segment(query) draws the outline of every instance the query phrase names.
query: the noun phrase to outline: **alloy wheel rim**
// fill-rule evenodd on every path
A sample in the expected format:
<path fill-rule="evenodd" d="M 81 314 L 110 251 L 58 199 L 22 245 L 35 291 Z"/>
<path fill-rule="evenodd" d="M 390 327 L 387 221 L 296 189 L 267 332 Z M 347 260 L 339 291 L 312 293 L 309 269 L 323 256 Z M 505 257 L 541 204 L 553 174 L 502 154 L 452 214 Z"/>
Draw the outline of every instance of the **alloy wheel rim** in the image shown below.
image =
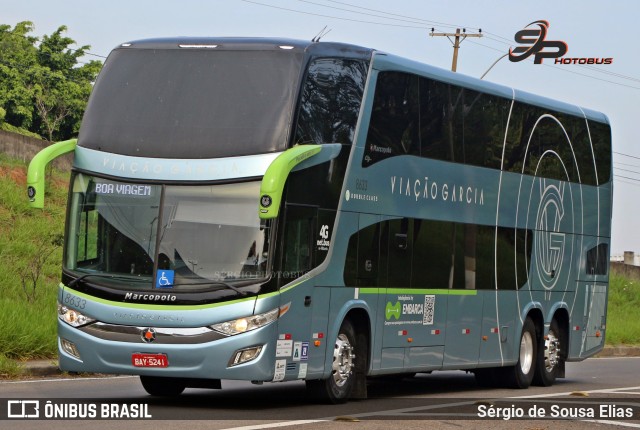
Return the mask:
<path fill-rule="evenodd" d="M 340 334 L 336 340 L 333 355 L 332 374 L 335 384 L 340 387 L 344 386 L 347 382 L 352 373 L 352 368 L 353 370 L 355 356 L 353 352 L 353 348 L 345 334 Z"/>
<path fill-rule="evenodd" d="M 522 372 L 526 375 L 530 372 L 533 362 L 533 338 L 529 332 L 524 332 L 521 340 L 520 347 L 520 364 Z"/>
<path fill-rule="evenodd" d="M 545 349 L 544 353 L 545 363 L 545 368 L 548 373 L 552 372 L 558 363 L 560 351 L 559 340 L 555 333 L 553 331 L 549 331 L 549 332 L 545 339 Z"/>

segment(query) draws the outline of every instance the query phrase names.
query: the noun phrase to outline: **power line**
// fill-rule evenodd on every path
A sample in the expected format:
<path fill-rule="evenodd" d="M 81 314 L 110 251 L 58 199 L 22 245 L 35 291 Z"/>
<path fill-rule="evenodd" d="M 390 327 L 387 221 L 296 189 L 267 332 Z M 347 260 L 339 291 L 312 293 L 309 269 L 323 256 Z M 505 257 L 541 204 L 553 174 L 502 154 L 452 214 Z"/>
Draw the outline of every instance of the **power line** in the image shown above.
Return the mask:
<path fill-rule="evenodd" d="M 614 167 L 614 170 L 617 171 L 621 171 L 630 173 L 639 174 L 640 176 L 640 172 L 632 170 L 622 168 Z"/>
<path fill-rule="evenodd" d="M 618 183 L 628 184 L 629 185 L 636 186 L 640 187 L 640 183 L 633 182 L 627 181 L 620 179 L 617 178 L 619 177 L 614 177 L 614 180 Z"/>
<path fill-rule="evenodd" d="M 614 160 L 614 165 L 620 165 L 624 166 L 640 168 L 640 165 L 634 164 L 623 163 L 621 162 L 615 162 Z"/>
<path fill-rule="evenodd" d="M 297 13 L 308 15 L 341 20 L 350 22 L 354 22 L 377 25 L 397 27 L 406 28 L 425 29 L 425 26 L 417 26 L 397 24 L 368 21 L 348 18 L 321 14 L 304 11 L 282 7 L 263 3 L 251 0 L 241 0 L 243 2 L 262 6 Z"/>
<path fill-rule="evenodd" d="M 640 156 L 636 156 L 619 152 L 615 151 L 612 151 L 613 154 L 619 155 L 631 158 L 640 160 Z"/>
<path fill-rule="evenodd" d="M 325 0 L 331 3 L 339 4 L 349 6 L 354 8 L 359 9 L 376 12 L 391 16 L 411 19 L 423 23 L 427 24 L 429 26 L 441 26 L 453 28 L 468 28 L 476 31 L 480 29 L 476 28 L 459 24 L 451 24 L 435 21 L 427 20 L 419 18 L 398 14 L 393 13 L 376 9 L 368 8 L 361 6 L 335 0 Z"/>
<path fill-rule="evenodd" d="M 618 175 L 614 175 L 614 178 L 621 178 L 629 180 L 640 183 L 640 179 L 636 178 L 627 177 L 627 176 Z"/>
<path fill-rule="evenodd" d="M 311 4 L 331 9 L 336 10 L 347 11 L 345 12 L 355 13 L 363 15 L 392 20 L 403 22 L 408 22 L 414 24 L 424 24 L 420 20 L 408 17 L 398 18 L 392 18 L 382 15 L 356 11 L 338 7 L 326 5 L 316 2 L 308 0 L 296 0 L 300 2 Z"/>

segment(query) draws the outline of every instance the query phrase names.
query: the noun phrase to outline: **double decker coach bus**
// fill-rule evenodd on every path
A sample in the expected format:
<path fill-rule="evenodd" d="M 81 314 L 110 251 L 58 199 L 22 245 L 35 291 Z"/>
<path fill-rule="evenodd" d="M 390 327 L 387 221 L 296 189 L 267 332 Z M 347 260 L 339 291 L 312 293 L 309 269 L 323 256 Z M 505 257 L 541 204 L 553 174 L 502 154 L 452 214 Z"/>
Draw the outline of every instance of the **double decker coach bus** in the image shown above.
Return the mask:
<path fill-rule="evenodd" d="M 150 395 L 173 396 L 190 387 L 220 388 L 222 378 L 257 382 L 305 380 L 309 389 L 330 402 L 366 397 L 366 377 L 459 369 L 473 372 L 479 383 L 525 388 L 532 384 L 547 386 L 565 374 L 565 361 L 581 361 L 604 348 L 612 192 L 610 126 L 603 114 L 428 66 L 370 49 L 339 43 L 315 43 L 281 39 L 187 38 L 143 40 L 123 44 L 112 51 L 95 85 L 77 139 L 52 145 L 32 160 L 27 188 L 33 206 L 43 207 L 45 164 L 62 153 L 75 153 L 69 193 L 62 277 L 58 297 L 59 364 L 66 371 L 140 375 L 142 385 Z"/>

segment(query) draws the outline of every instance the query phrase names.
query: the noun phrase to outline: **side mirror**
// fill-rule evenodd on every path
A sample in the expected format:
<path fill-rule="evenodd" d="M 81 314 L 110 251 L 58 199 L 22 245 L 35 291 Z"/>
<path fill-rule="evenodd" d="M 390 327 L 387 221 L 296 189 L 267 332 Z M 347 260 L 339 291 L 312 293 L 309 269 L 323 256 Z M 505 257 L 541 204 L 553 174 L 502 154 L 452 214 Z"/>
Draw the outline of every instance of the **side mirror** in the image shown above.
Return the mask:
<path fill-rule="evenodd" d="M 51 161 L 67 153 L 74 151 L 77 144 L 77 138 L 69 140 L 55 143 L 41 150 L 32 160 L 29 165 L 27 176 L 27 192 L 31 207 L 38 208 L 44 208 L 45 178 L 45 168 Z"/>

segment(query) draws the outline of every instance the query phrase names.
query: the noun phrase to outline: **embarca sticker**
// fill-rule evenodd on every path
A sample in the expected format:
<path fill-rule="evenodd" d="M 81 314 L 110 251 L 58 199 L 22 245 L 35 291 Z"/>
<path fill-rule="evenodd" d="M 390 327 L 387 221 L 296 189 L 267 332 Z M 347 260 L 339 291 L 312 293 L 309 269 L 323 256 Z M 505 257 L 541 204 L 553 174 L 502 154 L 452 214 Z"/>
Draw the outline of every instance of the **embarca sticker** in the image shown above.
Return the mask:
<path fill-rule="evenodd" d="M 609 57 L 565 57 L 568 51 L 568 44 L 564 41 L 547 39 L 547 33 L 550 26 L 549 22 L 545 20 L 537 20 L 527 25 L 524 29 L 519 31 L 515 34 L 514 39 L 520 46 L 509 50 L 509 59 L 513 62 L 520 62 L 534 55 L 534 64 L 542 64 L 544 58 L 554 59 L 554 64 L 569 65 L 567 64 L 608 65 L 613 64 L 613 58 Z"/>

